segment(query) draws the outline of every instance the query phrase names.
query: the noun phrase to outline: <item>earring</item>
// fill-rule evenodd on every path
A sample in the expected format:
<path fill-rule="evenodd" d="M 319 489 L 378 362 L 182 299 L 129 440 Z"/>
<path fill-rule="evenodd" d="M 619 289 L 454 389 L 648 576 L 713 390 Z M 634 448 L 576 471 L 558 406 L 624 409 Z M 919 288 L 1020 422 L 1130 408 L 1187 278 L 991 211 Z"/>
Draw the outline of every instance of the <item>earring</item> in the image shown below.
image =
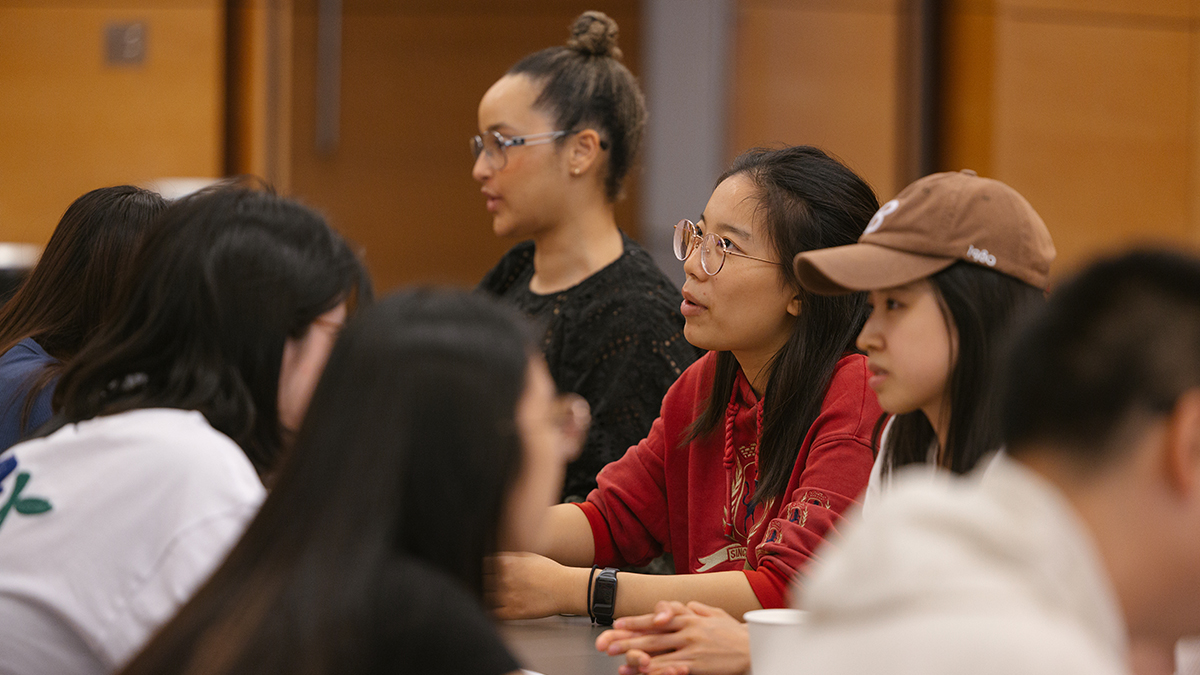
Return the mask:
<path fill-rule="evenodd" d="M 572 171 L 572 175 L 576 176 L 580 175 L 580 169 L 575 167 Z"/>

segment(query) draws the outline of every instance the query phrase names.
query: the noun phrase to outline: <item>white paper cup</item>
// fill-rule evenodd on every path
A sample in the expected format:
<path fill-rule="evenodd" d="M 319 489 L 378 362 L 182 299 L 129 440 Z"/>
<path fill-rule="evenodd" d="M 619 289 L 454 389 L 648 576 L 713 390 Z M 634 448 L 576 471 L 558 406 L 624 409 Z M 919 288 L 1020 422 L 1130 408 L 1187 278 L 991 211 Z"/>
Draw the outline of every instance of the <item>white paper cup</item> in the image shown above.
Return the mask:
<path fill-rule="evenodd" d="M 794 663 L 802 657 L 797 652 L 797 640 L 799 629 L 804 620 L 806 611 L 796 609 L 763 609 L 746 612 L 743 617 L 747 624 L 749 633 L 751 657 L 751 674 L 756 675 L 777 675 L 792 672 Z"/>

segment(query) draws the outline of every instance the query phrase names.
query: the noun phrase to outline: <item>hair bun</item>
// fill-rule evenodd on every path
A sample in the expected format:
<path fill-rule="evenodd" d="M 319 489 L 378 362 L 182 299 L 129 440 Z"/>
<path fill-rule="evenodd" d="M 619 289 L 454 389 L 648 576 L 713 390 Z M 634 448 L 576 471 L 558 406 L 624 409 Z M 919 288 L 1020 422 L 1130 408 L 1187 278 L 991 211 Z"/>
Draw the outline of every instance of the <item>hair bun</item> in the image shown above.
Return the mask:
<path fill-rule="evenodd" d="M 617 23 L 601 11 L 587 11 L 580 15 L 571 25 L 571 36 L 567 43 L 567 47 L 586 55 L 599 56 L 607 56 L 617 59 L 621 59 L 623 55 L 616 43 L 619 33 Z"/>

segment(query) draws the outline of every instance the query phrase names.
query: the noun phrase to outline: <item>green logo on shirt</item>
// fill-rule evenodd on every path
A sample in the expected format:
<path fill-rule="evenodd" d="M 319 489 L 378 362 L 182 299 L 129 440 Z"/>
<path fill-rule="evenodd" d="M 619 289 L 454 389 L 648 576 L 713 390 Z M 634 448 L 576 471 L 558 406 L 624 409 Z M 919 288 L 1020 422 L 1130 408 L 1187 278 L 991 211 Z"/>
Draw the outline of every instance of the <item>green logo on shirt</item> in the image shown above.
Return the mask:
<path fill-rule="evenodd" d="M 48 512 L 53 508 L 50 502 L 45 499 L 34 497 L 23 497 L 22 494 L 30 479 L 31 475 L 27 472 L 19 472 L 15 480 L 12 493 L 0 508 L 0 526 L 2 526 L 10 512 L 14 510 L 18 513 L 24 515 L 33 515 Z M 17 461 L 15 456 L 10 456 L 0 461 L 0 481 L 2 481 L 17 468 Z M 0 494 L 4 489 L 0 487 Z"/>

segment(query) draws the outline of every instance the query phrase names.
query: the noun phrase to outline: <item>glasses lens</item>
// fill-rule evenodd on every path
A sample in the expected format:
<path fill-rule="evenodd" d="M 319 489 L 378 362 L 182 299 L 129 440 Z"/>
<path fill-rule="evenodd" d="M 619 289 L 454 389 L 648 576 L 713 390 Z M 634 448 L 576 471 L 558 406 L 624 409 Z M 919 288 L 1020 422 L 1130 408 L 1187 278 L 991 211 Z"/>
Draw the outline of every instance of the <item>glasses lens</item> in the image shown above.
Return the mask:
<path fill-rule="evenodd" d="M 506 156 L 502 136 L 497 132 L 493 132 L 483 135 L 484 147 L 484 151 L 488 157 L 493 169 L 498 171 L 504 168 L 506 164 Z"/>
<path fill-rule="evenodd" d="M 674 252 L 677 258 L 682 261 L 686 260 L 691 251 L 693 241 L 691 223 L 685 219 L 676 224 L 674 231 L 673 244 Z"/>
<path fill-rule="evenodd" d="M 483 141 L 480 135 L 475 135 L 470 140 L 471 151 L 474 158 L 477 159 L 483 150 Z"/>
<path fill-rule="evenodd" d="M 710 277 L 715 275 L 722 269 L 725 258 L 725 250 L 716 234 L 710 233 L 702 237 L 701 248 L 701 266 Z"/>

